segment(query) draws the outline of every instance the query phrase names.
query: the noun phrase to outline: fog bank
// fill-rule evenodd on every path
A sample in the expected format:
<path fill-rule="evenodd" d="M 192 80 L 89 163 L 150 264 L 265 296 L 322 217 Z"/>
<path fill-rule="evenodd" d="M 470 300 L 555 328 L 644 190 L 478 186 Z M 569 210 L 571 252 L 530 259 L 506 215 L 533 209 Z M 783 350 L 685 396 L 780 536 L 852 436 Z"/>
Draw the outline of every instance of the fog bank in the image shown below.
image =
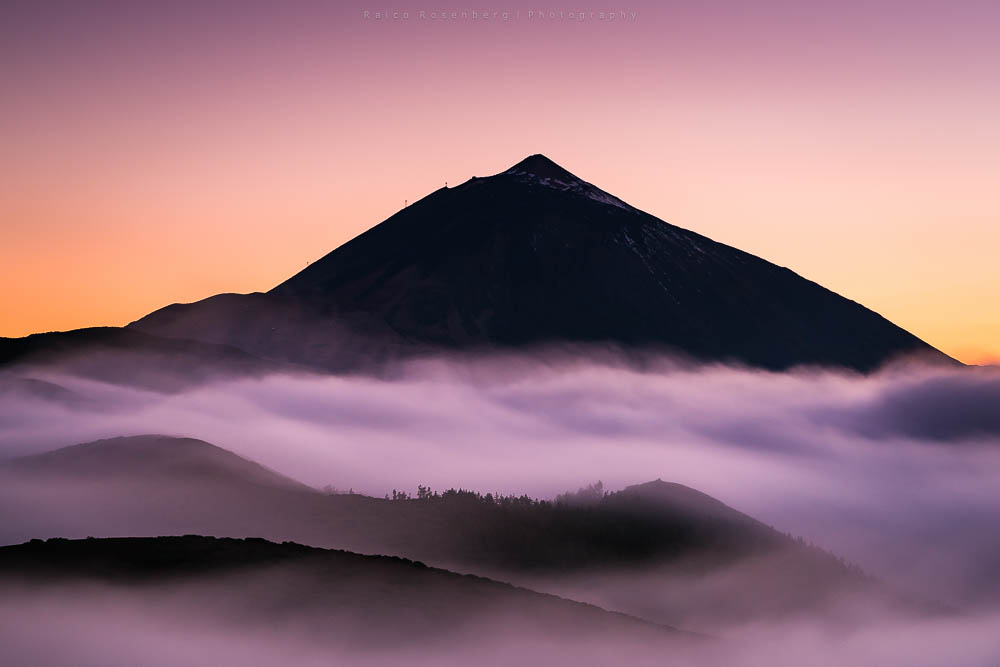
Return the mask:
<path fill-rule="evenodd" d="M 694 368 L 653 360 L 640 369 L 607 357 L 599 362 L 517 356 L 458 362 L 431 360 L 402 365 L 389 378 L 279 375 L 207 385 L 182 393 L 163 394 L 51 374 L 31 376 L 59 386 L 60 392 L 25 391 L 20 385 L 5 392 L 0 410 L 0 455 L 13 456 L 106 437 L 152 432 L 202 438 L 318 488 L 328 484 L 377 496 L 427 483 L 435 488 L 462 487 L 546 497 L 600 478 L 611 489 L 657 478 L 683 483 L 709 494 L 782 530 L 800 535 L 897 584 L 964 606 L 995 605 L 1000 597 L 1000 540 L 995 531 L 1000 515 L 1000 372 L 996 369 L 947 369 L 900 365 L 870 376 L 808 370 L 776 374 L 718 366 Z"/>

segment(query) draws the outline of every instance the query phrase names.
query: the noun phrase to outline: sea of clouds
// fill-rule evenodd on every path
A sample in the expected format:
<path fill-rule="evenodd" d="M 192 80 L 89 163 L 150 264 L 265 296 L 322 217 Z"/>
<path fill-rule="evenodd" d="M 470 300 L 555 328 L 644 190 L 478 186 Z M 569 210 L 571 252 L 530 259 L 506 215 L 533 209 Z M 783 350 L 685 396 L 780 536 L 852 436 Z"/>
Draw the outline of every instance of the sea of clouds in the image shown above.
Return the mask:
<path fill-rule="evenodd" d="M 983 655 L 997 657 L 987 628 L 1000 603 L 1000 369 L 896 365 L 870 375 L 812 369 L 776 373 L 723 366 L 695 367 L 657 358 L 634 364 L 608 354 L 593 357 L 518 355 L 456 360 L 432 359 L 404 364 L 381 376 L 276 375 L 219 381 L 181 392 L 162 393 L 38 371 L 30 376 L 66 388 L 56 398 L 16 388 L 6 391 L 0 406 L 0 457 L 13 457 L 106 437 L 151 433 L 201 438 L 318 488 L 328 484 L 380 497 L 394 489 L 461 487 L 546 498 L 600 479 L 610 490 L 659 478 L 689 485 L 771 525 L 841 555 L 902 591 L 943 602 L 974 615 L 974 622 L 943 621 L 925 629 L 888 623 L 881 630 L 832 639 L 813 626 L 786 627 L 781 631 L 810 650 L 837 645 L 843 656 L 877 656 L 882 640 L 895 636 L 918 649 L 935 641 L 963 641 Z"/>

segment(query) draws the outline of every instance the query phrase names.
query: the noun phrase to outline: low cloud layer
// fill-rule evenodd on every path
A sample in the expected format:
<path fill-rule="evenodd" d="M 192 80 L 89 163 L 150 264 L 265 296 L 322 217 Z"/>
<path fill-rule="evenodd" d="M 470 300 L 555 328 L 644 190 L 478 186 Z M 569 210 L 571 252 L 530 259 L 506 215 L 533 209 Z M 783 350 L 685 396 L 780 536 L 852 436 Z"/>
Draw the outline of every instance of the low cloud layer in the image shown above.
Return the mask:
<path fill-rule="evenodd" d="M 425 361 L 401 367 L 389 378 L 288 375 L 215 383 L 182 393 L 162 394 L 55 375 L 32 375 L 67 391 L 7 380 L 0 415 L 0 456 L 13 456 L 116 435 L 155 433 L 202 438 L 318 488 L 328 484 L 377 496 L 399 489 L 462 487 L 547 497 L 601 478 L 610 490 L 657 478 L 690 485 L 783 530 L 802 536 L 907 589 L 965 606 L 998 605 L 1000 590 L 995 564 L 1000 561 L 1000 537 L 995 536 L 1000 510 L 1000 370 L 899 366 L 870 377 L 815 371 L 780 374 L 719 367 L 693 369 L 658 360 L 637 368 L 608 359 L 595 363 L 566 358 L 540 363 L 536 357 L 495 357 L 471 362 Z"/>
<path fill-rule="evenodd" d="M 617 664 L 640 665 L 697 665 L 701 667 L 750 667 L 764 664 L 776 667 L 819 667 L 905 665 L 916 667 L 947 665 L 986 667 L 997 664 L 995 630 L 1000 619 L 995 615 L 915 621 L 884 617 L 857 629 L 833 629 L 805 620 L 746 628 L 738 637 L 672 645 L 580 637 L 573 639 L 518 635 L 512 640 L 501 620 L 484 615 L 477 620 L 477 633 L 454 638 L 447 644 L 417 644 L 403 647 L 341 646 L 278 612 L 273 618 L 238 624 L 211 614 L 190 602 L 179 603 L 177 591 L 148 588 L 143 595 L 95 586 L 87 590 L 63 590 L 57 594 L 5 595 L 0 601 L 0 643 L 8 663 L 52 667 L 70 664 L 85 667 L 245 664 L 250 665 L 317 665 L 344 664 L 369 666 L 406 664 L 410 666 L 543 664 L 580 666 Z"/>

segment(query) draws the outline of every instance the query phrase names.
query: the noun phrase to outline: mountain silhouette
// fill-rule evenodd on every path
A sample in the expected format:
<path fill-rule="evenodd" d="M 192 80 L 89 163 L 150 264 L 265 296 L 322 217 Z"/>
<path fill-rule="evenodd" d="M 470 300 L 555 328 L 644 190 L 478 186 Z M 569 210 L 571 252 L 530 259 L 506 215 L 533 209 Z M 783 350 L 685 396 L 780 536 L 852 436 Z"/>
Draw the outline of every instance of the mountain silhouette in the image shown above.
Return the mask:
<path fill-rule="evenodd" d="M 151 335 L 132 329 L 114 327 L 93 327 L 64 332 L 39 333 L 20 338 L 0 338 L 0 367 L 15 372 L 0 375 L 0 393 L 24 392 L 57 401 L 71 398 L 68 391 L 56 391 L 52 382 L 46 391 L 38 379 L 18 377 L 17 372 L 53 371 L 109 382 L 165 391 L 179 391 L 218 377 L 251 376 L 300 369 L 284 363 L 261 359 L 235 346 Z"/>
<path fill-rule="evenodd" d="M 707 568 L 764 551 L 794 546 L 794 540 L 706 495 L 683 485 L 656 480 L 611 493 L 568 493 L 549 505 L 526 498 L 492 499 L 470 491 L 453 491 L 432 498 L 390 500 L 355 494 L 327 494 L 202 440 L 150 434 L 99 440 L 0 462 L 0 499 L 12 517 L 0 530 L 0 543 L 40 537 L 57 537 L 194 533 L 236 537 L 257 536 L 360 551 L 398 555 L 465 568 L 513 571 L 565 571 L 611 565 L 695 559 Z"/>
<path fill-rule="evenodd" d="M 572 638 L 596 633 L 605 637 L 662 642 L 697 639 L 695 635 L 590 605 L 532 591 L 480 577 L 464 576 L 401 558 L 321 549 L 289 542 L 279 544 L 255 538 L 239 539 L 187 535 L 142 538 L 54 539 L 0 547 L 0 588 L 1 594 L 43 592 L 54 585 L 74 591 L 73 584 L 86 584 L 96 610 L 124 597 L 138 603 L 170 601 L 169 611 L 198 619 L 199 624 L 226 620 L 254 633 L 265 627 L 294 627 L 339 643 L 412 645 L 458 634 L 474 635 L 502 626 L 513 633 Z"/>
<path fill-rule="evenodd" d="M 651 216 L 576 176 L 544 156 L 534 154 L 502 173 L 439 189 L 326 255 L 265 294 L 221 295 L 191 304 L 176 304 L 150 314 L 129 326 L 145 333 L 236 346 L 256 356 L 335 369 L 362 358 L 376 360 L 430 351 L 504 349 L 553 344 L 606 344 L 674 353 L 694 360 L 732 362 L 775 370 L 806 364 L 871 370 L 903 354 L 949 360 L 945 355 L 874 312 L 784 268 Z"/>
<path fill-rule="evenodd" d="M 660 623 L 707 631 L 722 619 L 742 621 L 821 608 L 849 592 L 882 602 L 895 599 L 877 584 L 833 556 L 795 540 L 705 494 L 680 484 L 658 480 L 607 493 L 598 484 L 547 502 L 451 490 L 421 498 L 384 499 L 355 494 L 330 495 L 311 488 L 202 440 L 146 435 L 97 441 L 0 462 L 0 544 L 49 537 L 196 535 L 240 538 L 249 536 L 415 559 L 438 567 L 487 576 L 538 590 L 614 608 Z M 637 587 L 657 592 L 637 596 L 643 603 L 617 598 L 621 588 Z"/>
<path fill-rule="evenodd" d="M 111 483 L 114 479 L 131 479 L 145 483 L 176 481 L 183 485 L 188 493 L 196 482 L 205 482 L 218 486 L 225 484 L 240 484 L 255 488 L 271 488 L 303 492 L 316 492 L 311 488 L 224 449 L 198 439 L 155 435 L 141 435 L 105 439 L 66 447 L 44 453 L 20 457 L 0 463 L 0 472 L 12 473 L 38 480 L 53 476 L 60 481 L 86 480 Z"/>

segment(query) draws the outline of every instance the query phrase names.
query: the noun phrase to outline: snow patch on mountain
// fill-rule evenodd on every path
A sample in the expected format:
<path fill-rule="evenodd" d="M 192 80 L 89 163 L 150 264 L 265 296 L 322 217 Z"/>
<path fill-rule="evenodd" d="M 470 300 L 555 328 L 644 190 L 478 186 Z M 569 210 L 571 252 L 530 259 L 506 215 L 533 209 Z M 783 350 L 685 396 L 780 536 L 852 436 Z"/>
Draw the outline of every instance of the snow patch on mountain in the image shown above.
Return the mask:
<path fill-rule="evenodd" d="M 574 178 L 566 179 L 548 176 L 540 176 L 528 170 L 516 166 L 504 173 L 514 177 L 527 184 L 535 184 L 578 195 L 631 212 L 636 212 L 637 210 L 615 197 L 586 182 Z"/>

